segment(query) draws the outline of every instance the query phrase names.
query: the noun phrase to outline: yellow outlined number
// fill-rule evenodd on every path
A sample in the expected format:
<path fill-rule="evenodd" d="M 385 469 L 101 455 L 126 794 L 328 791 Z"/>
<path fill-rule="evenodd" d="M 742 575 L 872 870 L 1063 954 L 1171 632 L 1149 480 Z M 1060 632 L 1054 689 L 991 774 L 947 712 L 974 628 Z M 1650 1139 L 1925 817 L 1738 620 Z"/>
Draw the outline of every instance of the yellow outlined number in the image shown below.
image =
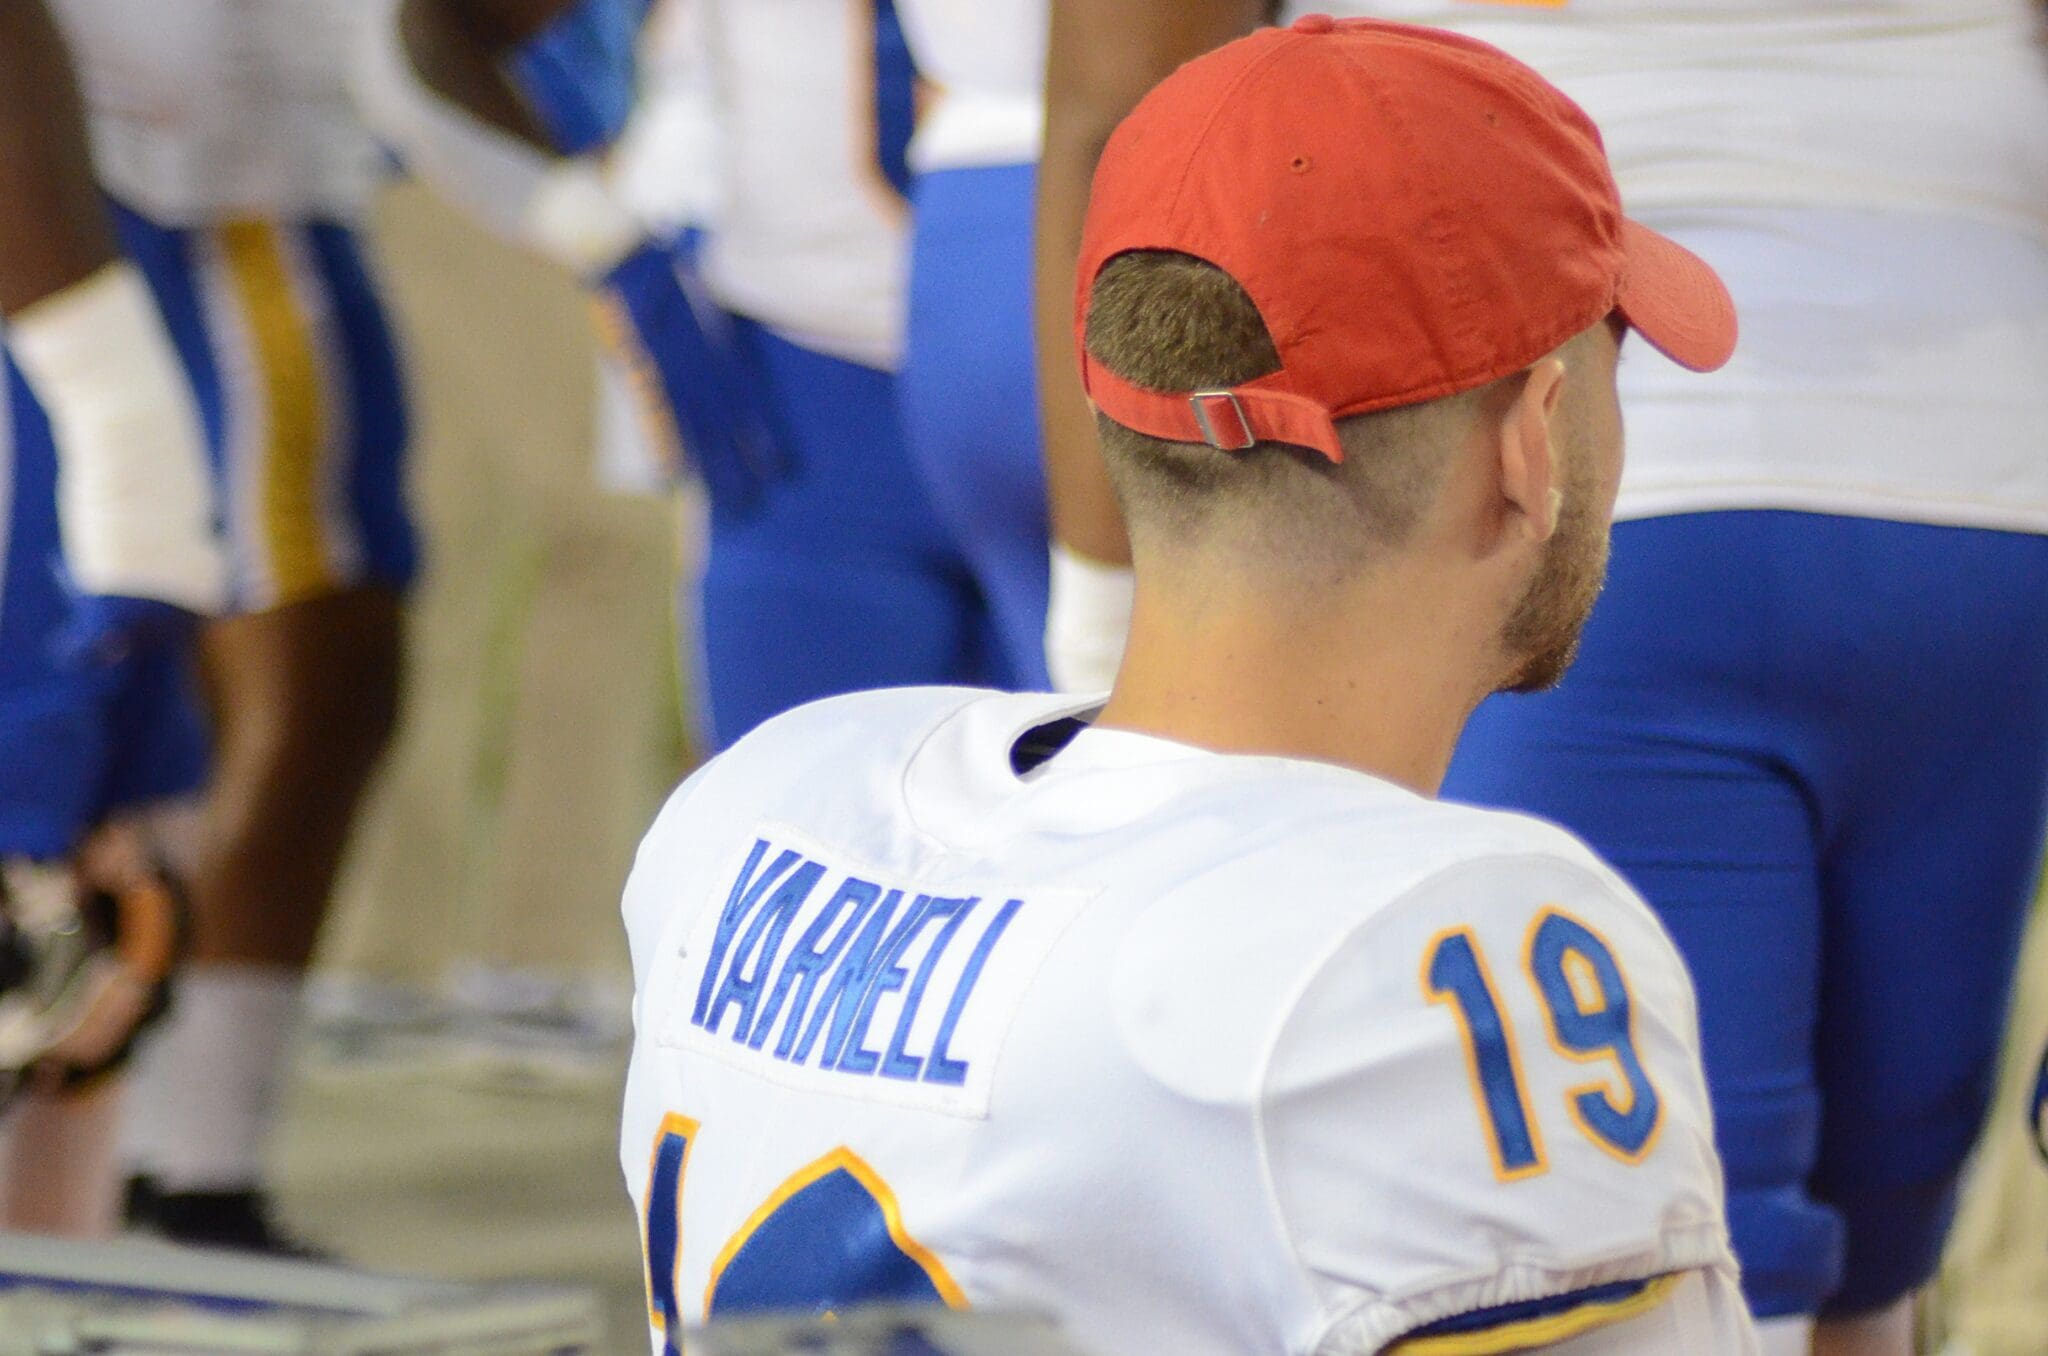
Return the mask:
<path fill-rule="evenodd" d="M 1612 1061 L 1620 1084 L 1604 1079 L 1574 1087 L 1568 1093 L 1570 1113 L 1581 1130 L 1599 1147 L 1628 1163 L 1639 1163 L 1651 1152 L 1662 1123 L 1661 1100 L 1640 1057 L 1634 1026 L 1635 1009 L 1620 964 L 1609 944 L 1589 925 L 1553 907 L 1540 914 L 1525 944 L 1523 969 L 1544 999 L 1547 1030 L 1553 1049 L 1577 1062 Z"/>
<path fill-rule="evenodd" d="M 1662 1101 L 1641 1059 L 1635 1037 L 1634 1005 L 1615 951 L 1593 928 L 1559 909 L 1547 908 L 1532 922 L 1523 950 L 1523 971 L 1543 1004 L 1549 1043 L 1560 1054 L 1576 1062 L 1610 1062 L 1613 1075 L 1569 1089 L 1567 1106 L 1574 1123 L 1599 1149 L 1627 1163 L 1639 1163 L 1652 1151 L 1662 1123 Z M 1506 1182 L 1540 1174 L 1548 1168 L 1540 1128 L 1530 1106 L 1518 1050 L 1484 954 L 1470 928 L 1441 931 L 1429 941 L 1422 968 L 1422 989 L 1430 1003 L 1449 1003 L 1458 1019 L 1476 1104 L 1485 1123 L 1496 1178 Z"/>
<path fill-rule="evenodd" d="M 667 1333 L 675 1325 L 680 1261 L 680 1196 L 690 1149 L 697 1137 L 700 1125 L 696 1121 L 672 1112 L 665 1116 L 653 1140 L 648 1171 L 647 1209 L 643 1218 L 643 1244 L 650 1324 L 656 1329 Z M 678 1344 L 672 1336 L 669 1345 L 673 1350 Z"/>
<path fill-rule="evenodd" d="M 1492 976 L 1471 930 L 1460 927 L 1436 935 L 1426 956 L 1422 988 L 1431 1003 L 1449 1002 L 1459 1022 L 1474 1096 L 1489 1130 L 1488 1142 L 1497 1179 L 1506 1182 L 1541 1173 L 1547 1168 L 1540 1132 L 1530 1108 L 1512 1028 L 1507 1025 Z"/>
<path fill-rule="evenodd" d="M 941 1260 L 906 1231 L 897 1197 L 876 1171 L 843 1145 L 818 1158 L 782 1182 L 724 1243 L 711 1267 L 703 1298 L 704 1316 L 767 1311 L 828 1313 L 854 1304 L 872 1302 L 931 1303 L 966 1309 L 968 1300 Z M 650 1322 L 667 1336 L 667 1350 L 681 1351 L 679 1302 L 682 1194 L 690 1149 L 700 1133 L 698 1122 L 670 1113 L 655 1136 L 650 1161 L 643 1235 Z"/>

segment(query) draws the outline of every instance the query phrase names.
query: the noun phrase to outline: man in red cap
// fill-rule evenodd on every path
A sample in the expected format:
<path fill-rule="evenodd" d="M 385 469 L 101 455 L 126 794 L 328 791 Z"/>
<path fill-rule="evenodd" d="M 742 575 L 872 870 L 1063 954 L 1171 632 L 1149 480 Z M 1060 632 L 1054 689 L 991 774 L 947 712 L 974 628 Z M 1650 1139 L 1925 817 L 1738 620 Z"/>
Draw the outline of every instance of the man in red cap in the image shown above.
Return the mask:
<path fill-rule="evenodd" d="M 1639 898 L 1583 845 L 1546 823 L 1434 800 L 1461 725 L 1486 694 L 1555 680 L 1599 587 L 1622 450 L 1614 364 L 1630 329 L 1686 365 L 1713 367 L 1733 348 L 1733 307 L 1705 264 L 1624 218 L 1592 123 L 1531 71 L 1483 44 L 1405 27 L 1317 20 L 1243 39 L 1189 65 L 1147 97 L 1108 144 L 1087 229 L 1078 309 L 1087 380 L 1135 550 L 1138 590 L 1128 662 L 1108 700 L 915 688 L 830 699 L 767 722 L 679 789 L 643 845 L 624 902 L 639 995 L 621 1155 L 643 1222 L 654 1346 L 677 1348 L 685 1324 L 768 1309 L 829 1312 L 876 1300 L 1053 1311 L 1086 1350 L 1121 1353 L 1753 1352 L 1754 1336 L 1729 1253 L 1690 983 L 1674 948 Z"/>
<path fill-rule="evenodd" d="M 1742 309 L 1742 351 L 1707 379 L 1642 351 L 1620 376 L 1631 428 L 1610 580 L 1570 679 L 1552 693 L 1487 701 L 1466 728 L 1443 794 L 1541 815 L 1586 837 L 1657 909 L 1693 972 L 1743 1285 L 1772 1356 L 1905 1356 L 1916 1349 L 1915 1297 L 1942 1261 L 1966 1161 L 1986 1124 L 1974 1219 L 1948 1255 L 1944 1317 L 1956 1342 L 2033 1351 L 2048 1323 L 2040 1271 L 1971 1265 L 1997 1235 L 2043 1231 L 1998 1183 L 2033 1171 L 2015 1125 L 1987 1122 L 2020 942 L 2048 839 L 2048 459 L 2041 455 L 2048 372 L 2048 84 L 2036 1 L 1574 0 L 1363 0 L 1053 0 L 1040 196 L 1040 347 L 1054 525 L 1082 560 L 1054 573 L 1054 616 L 1108 624 L 1048 628 L 1091 638 L 1096 690 L 1114 673 L 1123 531 L 1073 366 L 1068 315 L 1088 182 L 1107 135 L 1156 79 L 1263 20 L 1319 8 L 1445 27 L 1491 42 L 1547 73 L 1597 119 L 1630 210 L 1712 258 Z"/>

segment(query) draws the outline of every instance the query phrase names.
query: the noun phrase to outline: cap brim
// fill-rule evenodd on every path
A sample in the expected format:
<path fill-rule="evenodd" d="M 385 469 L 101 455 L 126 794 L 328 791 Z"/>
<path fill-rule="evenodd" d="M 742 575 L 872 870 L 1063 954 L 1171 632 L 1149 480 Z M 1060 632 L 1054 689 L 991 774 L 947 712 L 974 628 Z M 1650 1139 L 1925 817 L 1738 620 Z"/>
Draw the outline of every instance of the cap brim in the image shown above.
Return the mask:
<path fill-rule="evenodd" d="M 1616 304 L 1631 328 L 1677 364 L 1699 373 L 1715 370 L 1727 363 L 1737 341 L 1737 318 L 1732 298 L 1718 275 L 1705 261 L 1674 241 L 1634 221 L 1626 219 L 1622 230 L 1627 267 Z"/>

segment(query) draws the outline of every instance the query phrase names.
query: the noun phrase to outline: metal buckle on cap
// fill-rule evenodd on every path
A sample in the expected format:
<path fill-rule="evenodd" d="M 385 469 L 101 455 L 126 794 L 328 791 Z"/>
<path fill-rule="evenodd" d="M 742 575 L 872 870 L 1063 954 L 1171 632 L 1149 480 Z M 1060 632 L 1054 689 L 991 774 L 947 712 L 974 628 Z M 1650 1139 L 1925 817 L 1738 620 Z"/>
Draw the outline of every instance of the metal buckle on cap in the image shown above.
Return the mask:
<path fill-rule="evenodd" d="M 1189 398 L 1189 403 L 1204 441 L 1213 448 L 1226 451 L 1243 451 L 1252 448 L 1257 443 L 1239 398 L 1230 390 L 1195 391 Z M 1227 410 L 1235 429 L 1223 430 L 1231 435 L 1227 441 L 1217 428 L 1217 415 Z"/>

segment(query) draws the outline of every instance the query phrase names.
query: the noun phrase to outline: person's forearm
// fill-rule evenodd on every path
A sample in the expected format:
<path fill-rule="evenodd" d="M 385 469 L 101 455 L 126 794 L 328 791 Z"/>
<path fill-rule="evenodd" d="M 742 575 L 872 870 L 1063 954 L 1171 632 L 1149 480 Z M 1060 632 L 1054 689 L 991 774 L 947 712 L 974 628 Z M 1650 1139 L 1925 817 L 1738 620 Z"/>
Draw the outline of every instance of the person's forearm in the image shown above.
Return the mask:
<path fill-rule="evenodd" d="M 118 256 L 117 242 L 92 171 L 84 111 L 65 45 L 41 0 L 8 0 L 0 5 L 0 315 L 11 316 L 87 278 Z"/>
<path fill-rule="evenodd" d="M 1092 109 L 1065 106 L 1049 74 L 1045 143 L 1039 171 L 1036 231 L 1036 326 L 1048 506 L 1053 539 L 1081 556 L 1107 563 L 1127 563 L 1130 556 L 1123 523 L 1096 441 L 1095 421 L 1080 384 L 1072 329 L 1076 262 L 1094 165 L 1116 120 Z M 1054 33 L 1058 34 L 1064 5 L 1055 4 Z"/>
<path fill-rule="evenodd" d="M 1036 239 L 1036 316 L 1042 414 L 1051 524 L 1055 540 L 1083 558 L 1109 563 L 1128 562 L 1130 547 L 1097 445 L 1095 423 L 1080 385 L 1073 337 L 1074 271 L 1095 164 L 1113 129 L 1152 85 L 1186 61 L 1250 30 L 1271 13 L 1268 0 L 1054 0 L 1048 49 L 1045 140 L 1039 175 Z"/>

